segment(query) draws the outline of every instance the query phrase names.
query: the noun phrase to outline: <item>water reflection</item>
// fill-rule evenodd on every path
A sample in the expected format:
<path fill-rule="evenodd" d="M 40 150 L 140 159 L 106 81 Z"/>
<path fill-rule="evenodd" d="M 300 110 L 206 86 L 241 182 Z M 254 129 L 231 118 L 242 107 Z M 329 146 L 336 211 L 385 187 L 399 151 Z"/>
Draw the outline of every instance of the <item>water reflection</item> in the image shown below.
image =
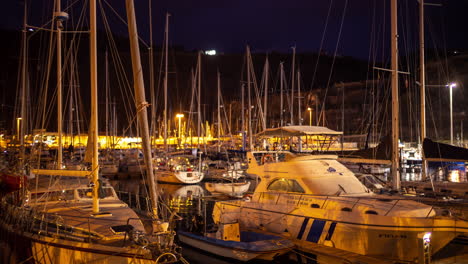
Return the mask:
<path fill-rule="evenodd" d="M 420 173 L 416 173 L 412 172 L 408 173 L 403 172 L 402 174 L 401 172 L 401 180 L 404 181 L 420 181 L 422 178 L 422 174 Z"/>
<path fill-rule="evenodd" d="M 165 209 L 170 209 L 169 211 L 184 215 L 189 213 L 193 213 L 197 208 L 194 201 L 195 199 L 203 196 L 209 194 L 203 186 L 203 184 L 184 185 L 176 184 L 158 183 L 157 188 L 157 192 L 161 205 L 160 212 L 163 212 L 165 217 L 171 214 Z M 147 186 L 143 180 L 126 179 L 124 180 L 111 180 L 109 181 L 119 195 L 121 199 L 128 203 L 131 208 L 142 211 L 146 210 L 149 203 L 149 195 Z"/>

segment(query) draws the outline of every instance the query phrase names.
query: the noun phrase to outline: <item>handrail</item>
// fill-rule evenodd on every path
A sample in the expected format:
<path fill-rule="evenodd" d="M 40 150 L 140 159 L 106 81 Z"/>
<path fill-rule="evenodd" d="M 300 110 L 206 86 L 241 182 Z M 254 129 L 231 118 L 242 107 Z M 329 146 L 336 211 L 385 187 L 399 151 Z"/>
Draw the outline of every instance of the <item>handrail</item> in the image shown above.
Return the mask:
<path fill-rule="evenodd" d="M 313 198 L 323 200 L 323 202 L 320 208 L 325 209 L 327 204 L 331 200 L 337 200 L 343 202 L 351 202 L 349 201 L 343 201 L 342 197 L 343 198 L 347 198 L 354 199 L 351 209 L 354 209 L 357 205 L 361 205 L 372 206 L 372 203 L 368 200 L 379 200 L 383 197 L 367 197 L 339 196 L 321 195 L 309 194 L 297 193 L 275 192 L 260 192 L 256 193 L 258 197 L 257 203 L 264 199 L 265 194 L 272 195 L 276 195 L 277 197 L 274 204 L 278 204 L 283 196 L 291 196 L 291 199 L 297 199 L 296 206 L 300 206 L 301 201 L 302 201 L 306 198 Z M 397 206 L 401 200 L 409 200 L 404 198 L 387 198 L 392 201 L 395 201 L 390 208 L 378 208 L 385 212 L 383 216 L 388 216 L 390 212 L 394 210 Z M 425 218 L 429 217 L 434 208 L 432 205 L 429 211 Z"/>
<path fill-rule="evenodd" d="M 302 193 L 297 203 L 297 206 L 300 206 L 300 203 L 302 199 L 303 195 Z"/>
<path fill-rule="evenodd" d="M 342 195 L 338 196 L 332 195 L 310 194 L 299 193 L 287 192 L 279 192 L 281 191 L 275 192 L 270 192 L 266 191 L 264 192 L 254 192 L 254 194 L 280 194 L 297 195 L 295 196 L 300 195 L 308 197 L 327 198 L 351 198 L 373 200 L 377 200 L 382 199 L 382 197 L 364 196 L 356 196 Z M 396 200 L 410 200 L 407 198 L 400 198 L 396 197 L 394 198 L 392 197 L 387 199 Z"/>

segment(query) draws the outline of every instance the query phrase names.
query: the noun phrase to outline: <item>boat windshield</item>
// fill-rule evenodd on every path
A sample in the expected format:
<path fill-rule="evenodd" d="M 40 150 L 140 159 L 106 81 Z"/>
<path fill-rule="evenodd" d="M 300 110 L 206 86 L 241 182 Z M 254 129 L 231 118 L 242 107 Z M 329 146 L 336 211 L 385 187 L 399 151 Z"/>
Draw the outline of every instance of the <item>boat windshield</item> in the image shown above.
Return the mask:
<path fill-rule="evenodd" d="M 372 184 L 380 184 L 374 177 L 367 175 L 366 177 L 365 175 L 365 180 Z"/>
<path fill-rule="evenodd" d="M 267 189 L 270 191 L 295 192 L 298 193 L 305 193 L 304 189 L 303 189 L 297 181 L 293 179 L 289 179 L 281 178 L 280 179 L 276 179 L 274 180 L 269 184 Z"/>
<path fill-rule="evenodd" d="M 295 156 L 291 153 L 287 152 L 255 152 L 257 153 L 252 153 L 255 158 L 257 163 L 261 165 L 266 163 L 270 163 L 283 162 Z"/>
<path fill-rule="evenodd" d="M 304 182 L 313 194 L 320 195 L 357 195 L 368 194 L 368 190 L 355 177 L 345 177 L 342 176 L 338 177 L 329 177 L 307 178 L 303 178 Z"/>
<path fill-rule="evenodd" d="M 114 192 L 113 194 L 112 188 L 108 187 L 104 187 L 99 189 L 99 198 L 101 199 L 110 198 L 114 197 Z M 86 198 L 92 198 L 92 188 L 85 188 L 83 189 L 78 189 L 78 194 L 81 199 Z"/>

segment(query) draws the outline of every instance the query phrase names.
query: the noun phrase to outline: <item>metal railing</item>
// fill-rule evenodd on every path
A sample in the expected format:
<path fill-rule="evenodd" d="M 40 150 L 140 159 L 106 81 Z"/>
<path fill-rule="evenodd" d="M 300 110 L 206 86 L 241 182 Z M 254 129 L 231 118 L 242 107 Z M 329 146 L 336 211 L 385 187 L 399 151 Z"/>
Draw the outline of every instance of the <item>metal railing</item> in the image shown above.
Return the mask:
<path fill-rule="evenodd" d="M 325 195 L 303 194 L 274 192 L 260 192 L 253 196 L 252 201 L 255 201 L 259 203 L 266 200 L 272 200 L 265 197 L 269 196 L 274 199 L 274 204 L 276 205 L 288 201 L 295 201 L 293 206 L 299 207 L 310 206 L 314 208 L 326 209 L 331 201 L 350 204 L 350 208 L 351 210 L 360 205 L 370 207 L 375 210 L 379 210 L 381 215 L 387 216 L 399 206 L 400 200 L 408 201 L 408 198 L 396 198 L 368 197 L 337 196 Z M 391 203 L 390 207 L 386 206 L 377 207 L 373 201 L 385 202 L 387 204 Z M 436 207 L 429 205 L 429 210 L 425 218 L 429 218 L 432 212 L 436 211 Z M 428 203 L 422 199 L 411 199 L 411 201 L 420 202 L 426 204 Z M 463 206 L 460 210 L 460 214 L 463 215 Z M 468 204 L 465 204 L 466 209 L 468 208 Z M 384 204 L 383 202 L 378 204 Z M 317 205 L 316 207 L 312 205 Z"/>

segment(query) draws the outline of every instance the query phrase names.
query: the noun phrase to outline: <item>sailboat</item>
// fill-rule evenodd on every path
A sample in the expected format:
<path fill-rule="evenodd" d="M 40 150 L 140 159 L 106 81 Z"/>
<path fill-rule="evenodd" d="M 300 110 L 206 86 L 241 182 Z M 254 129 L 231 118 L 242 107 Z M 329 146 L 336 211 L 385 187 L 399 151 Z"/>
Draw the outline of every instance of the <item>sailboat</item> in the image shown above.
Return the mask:
<path fill-rule="evenodd" d="M 82 171 L 59 170 L 32 170 L 36 177 L 35 181 L 30 181 L 29 188 L 24 187 L 3 197 L 0 202 L 0 225 L 2 240 L 10 242 L 9 246 L 4 248 L 2 252 L 3 259 L 11 263 L 19 261 L 33 261 L 37 263 L 72 263 L 76 262 L 123 263 L 149 263 L 176 262 L 179 257 L 174 240 L 174 232 L 168 230 L 168 223 L 157 219 L 157 195 L 152 196 L 152 216 L 146 219 L 153 229 L 147 232 L 141 218 L 126 204 L 119 200 L 113 188 L 98 176 L 99 166 L 98 162 L 97 121 L 97 74 L 96 1 L 92 0 L 90 4 L 91 102 L 92 113 L 88 148 L 92 149 L 92 171 Z M 136 31 L 135 18 L 132 0 L 127 0 L 127 8 L 131 41 L 135 41 Z M 149 182 L 151 192 L 155 193 L 154 180 Z M 135 48 L 132 48 L 132 60 L 140 54 L 134 54 Z M 147 131 L 147 120 L 140 119 L 143 128 L 146 120 L 146 135 Z M 134 83 L 142 83 L 142 75 Z M 58 10 L 60 10 L 60 1 L 58 1 Z M 148 136 L 143 142 L 148 143 Z M 150 179 L 152 174 L 148 172 Z"/>
<path fill-rule="evenodd" d="M 202 169 L 203 165 L 201 159 L 201 155 L 199 155 L 198 159 L 192 155 L 174 155 L 166 158 L 160 159 L 155 170 L 157 175 L 157 182 L 180 184 L 196 184 L 202 181 L 205 174 Z"/>
<path fill-rule="evenodd" d="M 165 64 L 166 72 L 165 70 L 164 85 L 165 96 L 164 133 L 164 144 L 166 153 L 157 159 L 156 172 L 156 177 L 158 182 L 180 184 L 195 184 L 201 182 L 204 178 L 205 175 L 204 168 L 202 161 L 201 153 L 196 150 L 194 150 L 189 153 L 181 152 L 177 152 L 173 154 L 168 153 L 167 136 L 167 56 L 169 13 L 166 16 L 166 24 L 165 37 L 166 41 L 165 46 L 166 49 L 165 54 L 166 60 Z M 198 57 L 197 69 L 198 77 L 198 101 L 200 97 L 201 55 L 199 52 Z M 198 128 L 198 132 L 199 134 L 201 122 L 200 115 L 199 113 Z M 200 102 L 197 107 L 200 114 Z"/>

